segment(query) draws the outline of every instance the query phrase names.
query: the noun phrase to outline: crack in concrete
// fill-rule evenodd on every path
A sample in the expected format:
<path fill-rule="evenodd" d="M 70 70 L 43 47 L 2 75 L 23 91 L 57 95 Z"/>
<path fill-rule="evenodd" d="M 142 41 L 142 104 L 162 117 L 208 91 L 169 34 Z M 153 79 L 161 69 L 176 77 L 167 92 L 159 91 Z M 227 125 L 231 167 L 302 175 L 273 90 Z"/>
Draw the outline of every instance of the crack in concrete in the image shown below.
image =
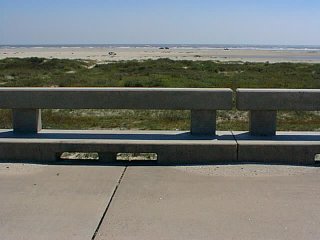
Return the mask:
<path fill-rule="evenodd" d="M 112 202 L 114 197 L 121 182 L 128 167 L 129 166 L 125 166 L 125 167 L 119 179 L 115 188 L 109 201 L 103 214 L 95 231 L 91 239 L 92 240 L 94 240 L 95 239 L 97 234 L 99 230 L 101 225 L 105 218 L 109 208 Z"/>
<path fill-rule="evenodd" d="M 239 161 L 239 144 L 233 131 L 231 131 L 231 133 L 236 143 L 236 158 L 238 164 Z"/>

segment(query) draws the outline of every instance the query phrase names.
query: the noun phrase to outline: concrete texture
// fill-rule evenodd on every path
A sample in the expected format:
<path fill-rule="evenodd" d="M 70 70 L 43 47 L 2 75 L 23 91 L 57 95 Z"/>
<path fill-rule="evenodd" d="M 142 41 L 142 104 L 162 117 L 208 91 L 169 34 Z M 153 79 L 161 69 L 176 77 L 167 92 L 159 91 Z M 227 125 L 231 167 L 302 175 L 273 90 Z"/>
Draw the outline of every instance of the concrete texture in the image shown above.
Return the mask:
<path fill-rule="evenodd" d="M 238 132 L 234 131 L 233 133 L 238 145 L 238 161 L 241 162 L 274 163 L 293 164 L 311 165 L 315 164 L 315 156 L 320 153 L 320 132 L 277 132 L 277 136 L 270 136 L 262 137 L 252 136 L 246 132 Z"/>
<path fill-rule="evenodd" d="M 0 88 L 0 108 L 15 109 L 13 108 L 40 109 L 131 109 L 159 109 L 194 110 L 220 110 L 232 108 L 232 90 L 224 88 L 215 89 L 209 88 L 118 88 Z"/>
<path fill-rule="evenodd" d="M 55 161 L 58 155 L 64 152 L 94 152 L 101 153 L 102 158 L 110 159 L 113 153 L 158 153 L 158 164 L 202 164 L 234 162 L 236 159 L 237 149 L 237 145 L 231 132 L 219 132 L 214 136 L 197 136 L 192 135 L 188 132 L 168 131 L 105 131 L 101 130 L 83 131 L 44 130 L 37 134 L 15 134 L 11 131 L 5 130 L 0 130 L 0 161 L 12 161 L 19 162 L 23 161 L 40 162 Z"/>
<path fill-rule="evenodd" d="M 63 166 L 29 165 L 15 164 L 0 164 L 0 238 L 6 240 L 35 240 L 39 239 L 54 240 L 58 239 L 61 240 L 87 240 L 91 239 L 101 219 L 122 174 L 124 170 L 124 167 Z"/>
<path fill-rule="evenodd" d="M 155 239 L 159 240 L 218 239 L 257 240 L 261 239 L 304 240 L 320 239 L 320 203 L 320 172 L 319 168 L 268 166 L 257 168 L 265 171 L 261 175 L 255 166 L 238 166 L 213 166 L 191 167 L 129 167 L 124 176 L 96 236 L 95 240 L 128 240 Z M 241 172 L 244 174 L 234 176 L 233 172 Z M 227 173 L 224 169 L 228 169 Z"/>
<path fill-rule="evenodd" d="M 13 128 L 15 133 L 35 133 L 39 132 L 42 128 L 41 111 L 42 110 L 36 109 L 13 109 L 13 113 L 12 117 L 13 123 Z"/>
<path fill-rule="evenodd" d="M 320 110 L 320 89 L 237 89 L 236 94 L 236 101 L 237 109 L 242 110 L 293 110 L 316 111 Z"/>
<path fill-rule="evenodd" d="M 276 120 L 277 112 L 275 111 L 250 111 L 249 114 L 249 130 L 251 135 L 256 136 L 271 136 L 276 134 Z"/>
<path fill-rule="evenodd" d="M 194 135 L 215 135 L 216 131 L 216 111 L 204 110 L 192 110 L 191 113 L 191 134 Z"/>

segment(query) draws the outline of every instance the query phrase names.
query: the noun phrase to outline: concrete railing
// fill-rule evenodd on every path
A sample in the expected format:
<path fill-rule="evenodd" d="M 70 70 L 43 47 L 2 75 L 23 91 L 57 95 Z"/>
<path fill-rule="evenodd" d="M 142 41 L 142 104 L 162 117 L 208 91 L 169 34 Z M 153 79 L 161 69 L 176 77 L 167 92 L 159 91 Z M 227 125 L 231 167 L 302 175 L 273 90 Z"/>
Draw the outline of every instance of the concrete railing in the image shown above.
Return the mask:
<path fill-rule="evenodd" d="M 195 135 L 199 134 L 210 135 L 214 135 L 216 130 L 216 110 L 226 110 L 232 108 L 232 89 L 196 89 L 142 88 L 0 88 L 0 108 L 7 109 L 13 109 L 13 128 L 16 133 L 37 133 L 41 128 L 41 109 L 154 109 L 191 110 L 191 133 Z"/>
<path fill-rule="evenodd" d="M 216 110 L 232 110 L 232 89 L 185 89 L 141 88 L 0 88 L 0 109 L 13 109 L 13 131 L 8 129 L 0 130 L 0 161 L 56 161 L 63 152 L 98 152 L 99 160 L 114 163 L 119 153 L 155 153 L 159 164 L 194 164 L 248 162 L 301 164 L 314 164 L 316 155 L 320 153 L 320 132 L 276 132 L 276 116 L 278 110 L 304 110 L 309 111 L 320 110 L 320 90 L 255 89 L 238 89 L 236 93 L 237 105 L 238 110 L 250 111 L 250 132 L 216 131 Z M 41 130 L 41 109 L 156 109 L 191 110 L 190 131 L 129 131 L 107 130 Z"/>
<path fill-rule="evenodd" d="M 249 130 L 252 136 L 271 136 L 276 134 L 276 121 L 277 111 L 284 110 L 301 111 L 299 110 L 308 111 L 316 111 L 320 110 L 320 89 L 315 89 L 310 90 L 304 89 L 237 89 L 236 95 L 237 109 L 240 110 L 249 111 Z"/>

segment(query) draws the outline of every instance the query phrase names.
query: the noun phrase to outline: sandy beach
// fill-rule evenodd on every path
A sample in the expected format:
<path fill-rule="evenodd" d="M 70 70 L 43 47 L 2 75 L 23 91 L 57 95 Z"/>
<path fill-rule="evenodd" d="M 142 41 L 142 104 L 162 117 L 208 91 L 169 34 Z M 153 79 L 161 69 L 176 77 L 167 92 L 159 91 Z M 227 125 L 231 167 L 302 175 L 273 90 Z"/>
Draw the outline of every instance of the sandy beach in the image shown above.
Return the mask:
<path fill-rule="evenodd" d="M 86 59 L 95 60 L 99 62 L 103 62 L 133 60 L 143 60 L 150 59 L 169 58 L 173 60 L 177 60 L 230 61 L 255 62 L 268 62 L 272 63 L 281 62 L 292 62 L 315 63 L 320 63 L 320 51 L 309 51 L 273 50 L 264 50 L 232 49 L 228 50 L 222 49 L 196 49 L 198 48 L 182 49 L 178 48 L 172 49 L 161 49 L 152 47 L 138 48 L 126 48 L 116 47 L 112 48 L 94 47 L 68 47 L 64 48 L 56 47 L 27 47 L 9 48 L 0 48 L 0 59 L 16 57 L 18 58 L 35 57 L 49 58 L 70 59 Z"/>

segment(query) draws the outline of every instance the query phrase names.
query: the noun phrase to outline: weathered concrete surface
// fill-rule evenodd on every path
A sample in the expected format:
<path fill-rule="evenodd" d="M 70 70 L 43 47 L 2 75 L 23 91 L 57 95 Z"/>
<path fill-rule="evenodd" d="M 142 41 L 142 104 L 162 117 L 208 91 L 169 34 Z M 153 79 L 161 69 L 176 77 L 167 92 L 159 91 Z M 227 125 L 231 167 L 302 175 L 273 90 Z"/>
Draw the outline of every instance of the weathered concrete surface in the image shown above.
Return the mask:
<path fill-rule="evenodd" d="M 17 108 L 50 109 L 54 108 L 71 109 L 167 109 L 196 110 L 220 110 L 232 108 L 232 90 L 227 88 L 220 88 L 216 89 L 210 88 L 0 88 L 0 108 L 7 108 L 12 109 Z"/>
<path fill-rule="evenodd" d="M 320 203 L 320 169 L 316 168 L 269 166 L 266 167 L 239 165 L 241 166 L 213 166 L 191 167 L 132 167 L 128 168 L 114 197 L 110 207 L 95 239 L 100 240 L 133 240 L 150 239 L 164 240 L 173 239 L 177 240 L 198 239 L 220 239 L 255 240 L 259 239 L 308 240 L 320 239 Z"/>
<path fill-rule="evenodd" d="M 237 89 L 236 94 L 236 101 L 237 109 L 242 110 L 294 110 L 315 111 L 320 110 L 320 89 Z"/>
<path fill-rule="evenodd" d="M 86 240 L 91 239 L 96 229 L 124 169 L 123 167 L 65 166 L 28 165 L 16 164 L 0 164 L 0 238 L 4 240 L 38 240 L 51 240 L 73 240 Z"/>
<path fill-rule="evenodd" d="M 106 159 L 112 157 L 112 153 L 158 153 L 158 163 L 163 164 L 200 164 L 234 162 L 236 159 L 237 149 L 237 145 L 231 132 L 219 132 L 214 136 L 203 136 L 191 135 L 190 132 L 174 131 L 132 131 L 98 130 L 82 131 L 60 130 L 44 130 L 37 134 L 20 135 L 8 130 L 0 130 L 0 161 L 12 161 L 19 162 L 24 161 L 39 162 L 56 161 L 58 153 L 69 152 L 92 152 L 103 153 L 102 157 Z"/>
<path fill-rule="evenodd" d="M 313 165 L 315 162 L 315 156 L 320 153 L 320 132 L 277 132 L 277 136 L 252 136 L 246 132 L 242 132 L 232 131 L 238 144 L 238 162 L 275 163 L 292 164 Z"/>

